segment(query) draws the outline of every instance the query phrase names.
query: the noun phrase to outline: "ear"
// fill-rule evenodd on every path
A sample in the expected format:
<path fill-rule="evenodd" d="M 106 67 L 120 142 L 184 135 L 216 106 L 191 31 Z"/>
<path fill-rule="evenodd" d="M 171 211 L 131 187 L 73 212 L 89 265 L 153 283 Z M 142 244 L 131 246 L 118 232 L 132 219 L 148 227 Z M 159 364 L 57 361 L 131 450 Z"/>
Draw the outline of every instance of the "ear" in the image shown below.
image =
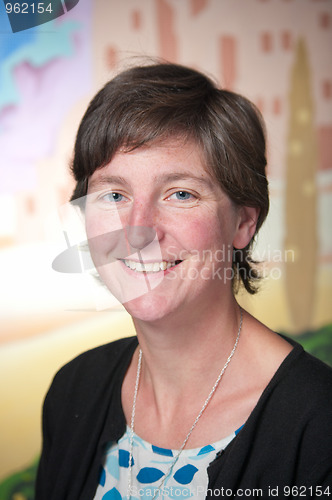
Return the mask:
<path fill-rule="evenodd" d="M 239 212 L 238 227 L 233 240 L 233 247 L 239 249 L 245 248 L 248 245 L 255 233 L 258 218 L 260 211 L 260 209 L 256 207 L 247 207 L 243 206 L 239 208 Z"/>

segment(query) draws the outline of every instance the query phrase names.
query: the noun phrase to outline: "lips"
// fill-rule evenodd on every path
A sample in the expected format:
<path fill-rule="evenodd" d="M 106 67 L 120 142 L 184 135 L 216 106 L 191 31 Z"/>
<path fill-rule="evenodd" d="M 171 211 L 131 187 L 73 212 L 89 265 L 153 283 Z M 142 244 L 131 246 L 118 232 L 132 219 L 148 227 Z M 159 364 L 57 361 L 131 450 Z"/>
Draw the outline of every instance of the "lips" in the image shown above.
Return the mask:
<path fill-rule="evenodd" d="M 124 264 L 129 268 L 134 271 L 142 273 L 155 273 L 167 270 L 177 265 L 183 261 L 179 260 L 173 261 L 145 262 L 141 262 L 127 259 L 121 259 Z"/>

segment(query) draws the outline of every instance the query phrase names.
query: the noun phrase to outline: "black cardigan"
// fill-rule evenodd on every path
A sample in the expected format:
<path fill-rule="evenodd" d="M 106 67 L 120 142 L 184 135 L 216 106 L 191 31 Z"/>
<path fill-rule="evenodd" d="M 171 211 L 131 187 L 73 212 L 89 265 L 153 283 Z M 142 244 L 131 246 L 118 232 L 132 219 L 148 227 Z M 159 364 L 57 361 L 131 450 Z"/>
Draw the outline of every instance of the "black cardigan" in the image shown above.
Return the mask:
<path fill-rule="evenodd" d="M 241 498 L 245 497 L 268 498 L 319 498 L 325 499 L 332 498 L 332 369 L 304 351 L 298 343 L 283 362 L 266 388 L 241 431 L 208 467 L 209 483 L 208 496 L 219 498 Z M 63 367 L 57 374 L 45 399 L 43 417 L 43 448 L 36 483 L 36 500 L 92 500 L 97 486 L 104 445 L 110 441 L 117 441 L 124 433 L 126 424 L 121 404 L 121 388 L 123 379 L 137 344 L 136 336 L 120 340 L 84 353 Z M 293 489 L 289 495 L 289 487 Z"/>

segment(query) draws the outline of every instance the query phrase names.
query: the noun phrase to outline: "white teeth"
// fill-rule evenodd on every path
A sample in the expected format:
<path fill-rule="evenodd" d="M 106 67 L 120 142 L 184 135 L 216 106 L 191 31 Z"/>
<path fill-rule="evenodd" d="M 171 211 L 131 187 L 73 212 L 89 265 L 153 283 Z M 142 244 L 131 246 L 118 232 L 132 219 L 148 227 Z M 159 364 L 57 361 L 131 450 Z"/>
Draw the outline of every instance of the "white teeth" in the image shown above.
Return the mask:
<path fill-rule="evenodd" d="M 135 270 L 139 272 L 142 272 L 146 270 L 144 264 L 140 262 L 138 262 L 137 264 L 136 262 L 136 266 Z"/>
<path fill-rule="evenodd" d="M 127 260 L 123 260 L 126 266 L 132 270 L 134 270 L 137 272 L 158 272 L 161 270 L 165 270 L 170 268 L 176 265 L 176 262 L 168 262 L 166 261 L 150 263 L 145 263 L 129 260 L 125 259 Z M 177 263 L 179 262 L 178 260 Z"/>

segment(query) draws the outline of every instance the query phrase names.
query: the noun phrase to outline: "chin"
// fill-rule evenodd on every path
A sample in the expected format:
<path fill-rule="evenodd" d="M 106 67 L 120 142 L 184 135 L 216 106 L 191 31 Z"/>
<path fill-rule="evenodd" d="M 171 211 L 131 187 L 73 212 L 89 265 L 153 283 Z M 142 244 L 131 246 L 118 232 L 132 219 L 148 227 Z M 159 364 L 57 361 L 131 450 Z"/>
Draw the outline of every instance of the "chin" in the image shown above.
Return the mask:
<path fill-rule="evenodd" d="M 168 308 L 167 300 L 165 297 L 157 296 L 152 292 L 148 293 L 124 303 L 123 305 L 129 314 L 135 319 L 148 322 L 154 322 L 162 319 L 168 316 L 172 312 Z"/>

